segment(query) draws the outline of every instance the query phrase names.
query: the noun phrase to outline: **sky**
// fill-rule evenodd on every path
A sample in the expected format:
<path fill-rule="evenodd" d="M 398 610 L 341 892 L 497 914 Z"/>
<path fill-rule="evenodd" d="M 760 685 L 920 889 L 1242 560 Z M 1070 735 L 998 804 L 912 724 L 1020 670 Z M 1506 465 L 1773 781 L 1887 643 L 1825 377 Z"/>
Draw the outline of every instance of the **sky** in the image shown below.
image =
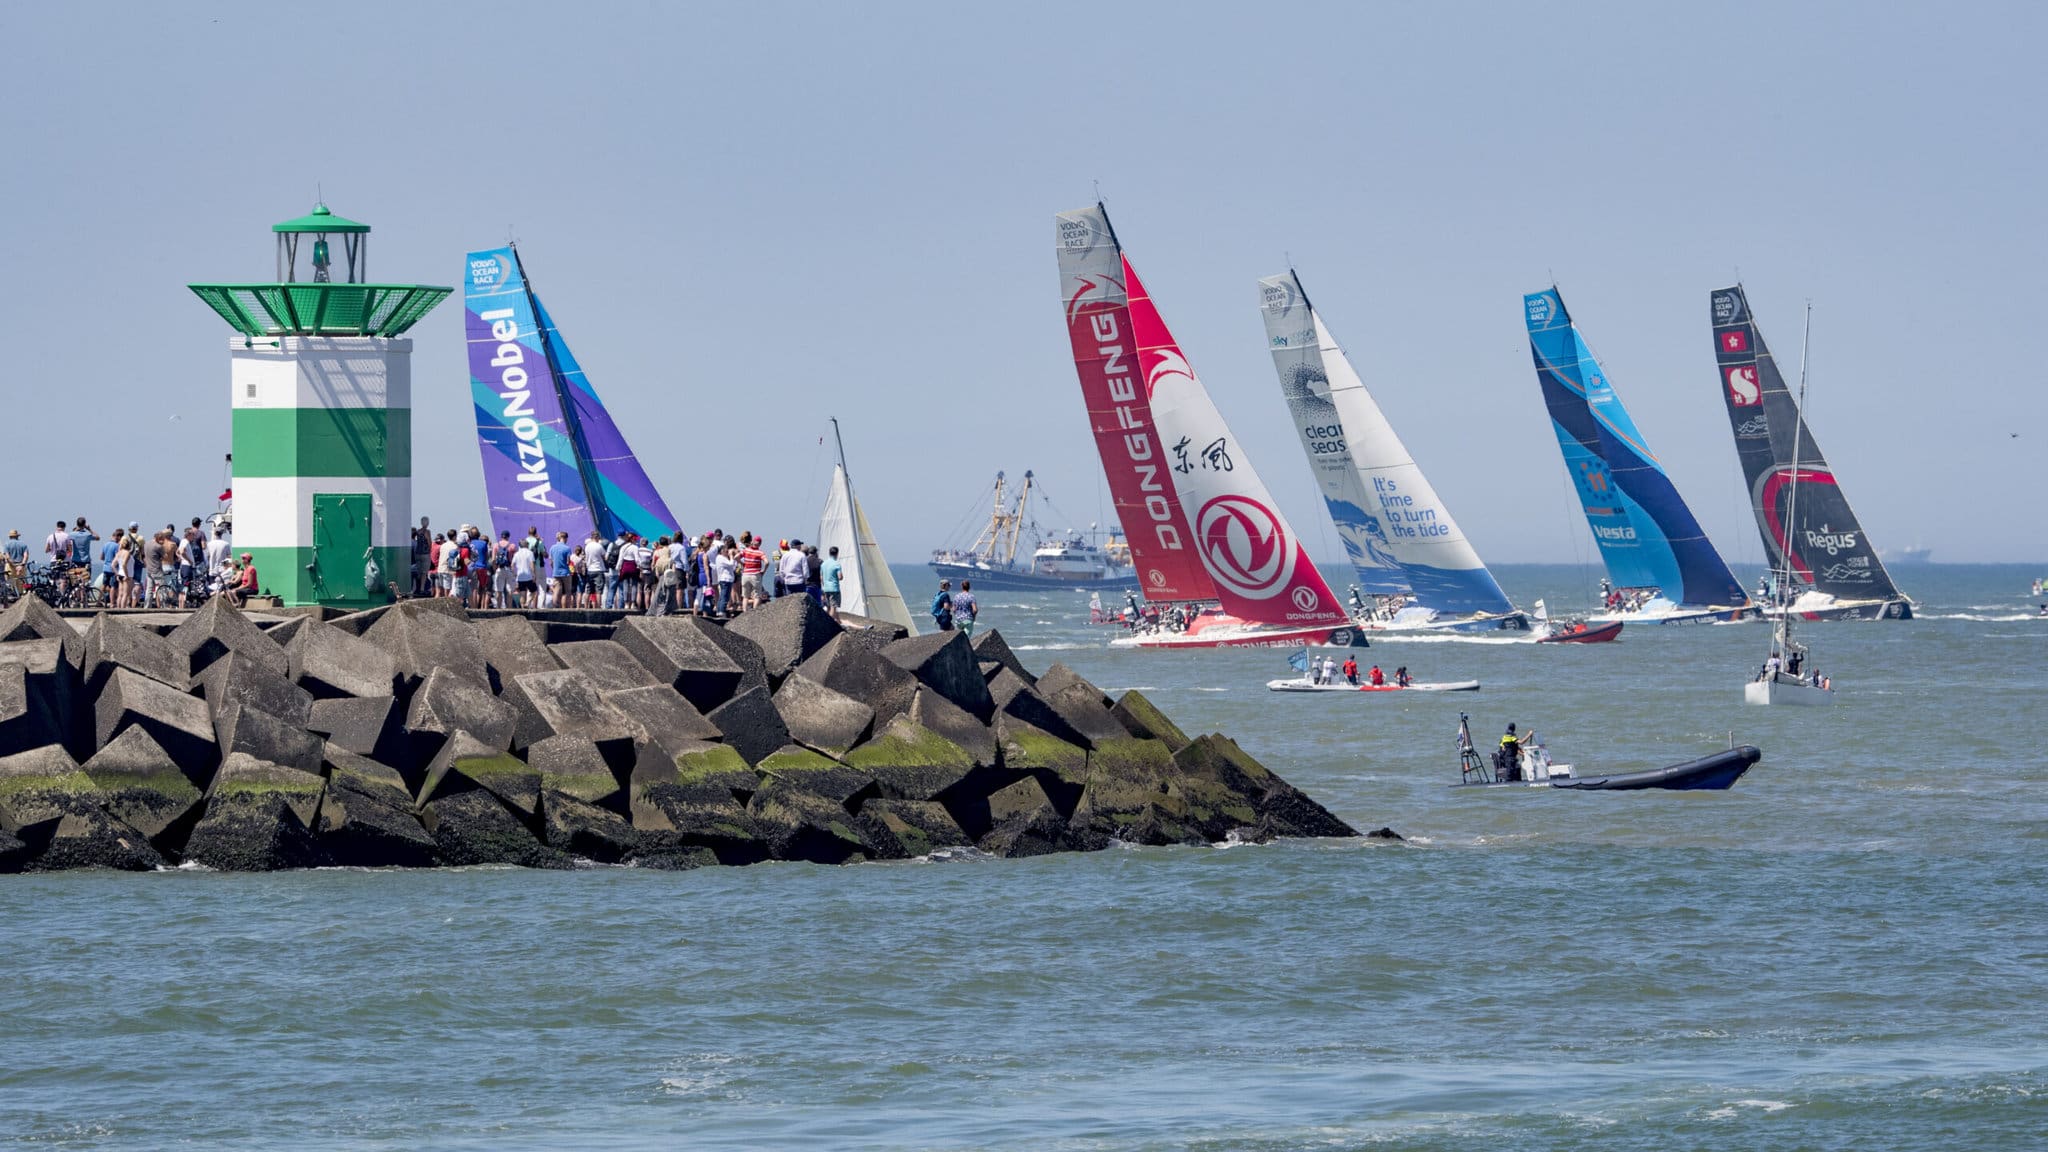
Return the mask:
<path fill-rule="evenodd" d="M 303 5 L 200 2 L 0 6 L 1 304 L 15 410 L 0 519 L 35 540 L 60 516 L 159 524 L 213 511 L 229 440 L 227 328 L 184 285 L 273 278 L 271 223 L 305 213 L 316 199 L 371 226 L 371 279 L 458 286 L 464 252 L 517 240 L 529 275 L 684 526 L 809 535 L 830 473 L 829 416 L 840 418 L 855 486 L 890 558 L 910 562 L 978 527 L 992 473 L 1031 470 L 1074 527 L 1110 517 L 1057 299 L 1051 214 L 1105 198 L 1124 246 L 1257 469 L 1318 559 L 1341 555 L 1277 388 L 1254 285 L 1291 262 L 1385 411 L 1480 553 L 1490 560 L 1598 563 L 1536 390 L 1520 297 L 1555 282 L 1651 445 L 1725 556 L 1761 561 L 1713 368 L 1708 291 L 1741 280 L 1775 352 L 1796 370 L 1803 309 L 1813 303 L 1809 421 L 1876 544 L 1958 562 L 2043 558 L 2044 264 L 2048 9 L 2034 4 L 1719 4 Z M 439 524 L 486 518 L 457 297 L 413 328 L 414 503 Z"/>

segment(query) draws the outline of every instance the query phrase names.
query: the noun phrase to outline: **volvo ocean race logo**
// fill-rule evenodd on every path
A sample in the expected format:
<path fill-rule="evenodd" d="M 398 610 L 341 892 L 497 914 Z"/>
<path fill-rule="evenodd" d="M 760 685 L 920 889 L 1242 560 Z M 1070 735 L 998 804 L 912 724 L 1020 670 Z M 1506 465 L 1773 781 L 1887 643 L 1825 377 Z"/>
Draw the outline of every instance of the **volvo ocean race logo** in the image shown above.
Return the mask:
<path fill-rule="evenodd" d="M 1297 586 L 1290 596 L 1295 606 L 1300 612 L 1307 614 L 1315 612 L 1320 605 L 1319 595 L 1311 588 L 1304 586 Z"/>
<path fill-rule="evenodd" d="M 1553 294 L 1546 292 L 1529 296 L 1525 299 L 1528 326 L 1534 329 L 1546 327 L 1550 324 L 1554 311 Z"/>
<path fill-rule="evenodd" d="M 496 287 L 508 278 L 509 271 L 502 258 L 494 256 L 483 259 L 473 259 L 469 261 L 470 291 L 474 292 L 480 289 Z"/>
<path fill-rule="evenodd" d="M 1057 217 L 1058 240 L 1062 248 L 1071 251 L 1084 251 L 1095 246 L 1095 230 L 1091 222 L 1092 212 L 1084 212 L 1069 216 Z"/>
<path fill-rule="evenodd" d="M 1752 406 L 1760 403 L 1760 386 L 1758 382 L 1757 371 L 1755 365 L 1743 365 L 1730 368 L 1725 372 L 1730 403 L 1735 406 Z"/>
<path fill-rule="evenodd" d="M 1712 300 L 1713 324 L 1718 327 L 1740 322 L 1744 319 L 1745 309 L 1739 296 L 1734 290 L 1713 293 Z"/>
<path fill-rule="evenodd" d="M 1294 549 L 1277 514 L 1254 499 L 1235 493 L 1212 498 L 1200 509 L 1194 526 L 1205 565 L 1215 581 L 1247 599 L 1268 599 L 1291 580 L 1295 559 Z"/>

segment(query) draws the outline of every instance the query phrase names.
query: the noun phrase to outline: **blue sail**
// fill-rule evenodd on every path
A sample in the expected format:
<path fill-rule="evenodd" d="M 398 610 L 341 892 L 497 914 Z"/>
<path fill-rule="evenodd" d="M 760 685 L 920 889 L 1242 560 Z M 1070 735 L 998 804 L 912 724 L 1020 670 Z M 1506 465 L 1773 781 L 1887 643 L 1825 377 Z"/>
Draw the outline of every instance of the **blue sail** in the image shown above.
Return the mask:
<path fill-rule="evenodd" d="M 1658 588 L 1663 596 L 1684 606 L 1747 606 L 1747 597 L 1654 456 L 1568 313 L 1556 288 L 1525 296 L 1525 316 L 1537 377 L 1566 465 L 1611 579 L 1620 588 Z"/>
<path fill-rule="evenodd" d="M 592 498 L 590 502 L 598 530 L 608 539 L 628 530 L 648 539 L 678 531 L 678 524 L 611 417 L 539 296 L 529 292 L 537 319 L 545 335 L 580 458 L 585 462 L 584 477 Z"/>

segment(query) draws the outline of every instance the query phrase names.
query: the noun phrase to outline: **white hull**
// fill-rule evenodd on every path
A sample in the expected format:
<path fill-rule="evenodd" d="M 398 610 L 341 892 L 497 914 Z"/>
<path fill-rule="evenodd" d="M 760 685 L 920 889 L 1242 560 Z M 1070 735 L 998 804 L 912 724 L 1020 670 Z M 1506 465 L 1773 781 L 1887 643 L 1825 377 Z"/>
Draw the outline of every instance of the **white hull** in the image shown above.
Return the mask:
<path fill-rule="evenodd" d="M 1760 618 L 1759 610 L 1754 607 L 1711 606 L 1703 607 L 1674 606 L 1668 610 L 1596 612 L 1585 617 L 1590 624 L 1603 624 L 1615 622 L 1636 623 L 1647 625 L 1681 625 L 1732 622 Z"/>
<path fill-rule="evenodd" d="M 1318 684 L 1305 678 L 1268 681 L 1269 690 L 1280 692 L 1347 692 L 1351 693 L 1442 692 L 1477 691 L 1480 687 L 1480 681 L 1412 683 L 1404 687 L 1390 684 L 1377 686 L 1366 684 L 1352 684 L 1345 682 Z"/>
<path fill-rule="evenodd" d="M 1835 703 L 1835 695 L 1832 690 L 1788 680 L 1754 680 L 1744 685 L 1745 704 L 1770 705 L 1826 706 Z"/>

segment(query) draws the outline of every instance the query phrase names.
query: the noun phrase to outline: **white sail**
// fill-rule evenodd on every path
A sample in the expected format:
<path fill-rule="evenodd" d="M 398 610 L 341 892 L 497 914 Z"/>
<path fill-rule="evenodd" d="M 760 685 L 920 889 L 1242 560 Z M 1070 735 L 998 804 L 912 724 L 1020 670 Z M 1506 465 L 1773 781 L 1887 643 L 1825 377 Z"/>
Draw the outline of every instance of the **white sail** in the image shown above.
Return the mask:
<path fill-rule="evenodd" d="M 848 613 L 903 626 L 914 636 L 917 630 L 880 547 L 852 490 L 844 467 L 836 465 L 821 518 L 818 543 L 822 551 L 837 547 L 843 568 L 841 576 L 841 609 Z"/>
<path fill-rule="evenodd" d="M 1360 496 L 1376 542 L 1382 541 L 1402 570 L 1418 604 L 1452 614 L 1512 612 L 1512 605 L 1464 536 L 1321 319 L 1300 290 L 1298 279 L 1290 274 L 1261 281 L 1262 302 L 1270 332 L 1279 330 L 1294 339 L 1312 338 L 1323 378 L 1322 386 L 1337 417 L 1339 437 L 1356 473 L 1356 485 L 1348 490 Z M 1313 361 L 1296 367 L 1313 374 Z M 1287 368 L 1276 354 L 1276 367 Z"/>

